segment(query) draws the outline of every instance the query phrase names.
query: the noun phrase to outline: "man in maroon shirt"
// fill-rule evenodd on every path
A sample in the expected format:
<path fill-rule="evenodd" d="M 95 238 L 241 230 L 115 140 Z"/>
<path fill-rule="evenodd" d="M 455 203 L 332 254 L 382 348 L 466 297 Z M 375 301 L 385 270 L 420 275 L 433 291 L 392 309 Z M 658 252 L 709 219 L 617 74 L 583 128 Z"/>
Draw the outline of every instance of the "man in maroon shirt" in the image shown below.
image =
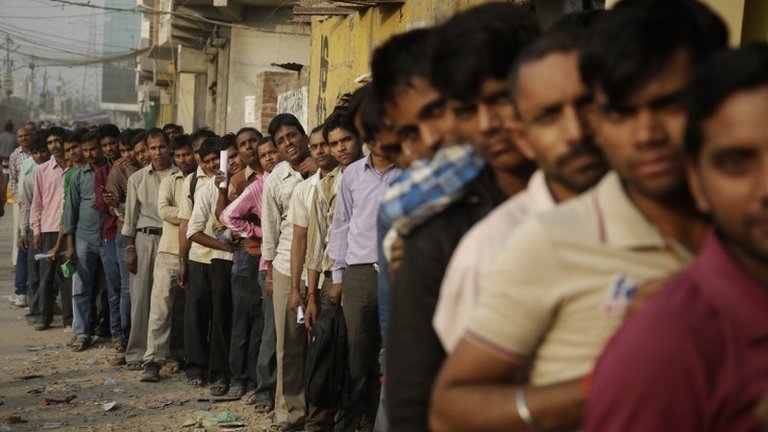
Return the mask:
<path fill-rule="evenodd" d="M 768 46 L 762 45 L 717 53 L 702 68 L 692 83 L 688 105 L 689 114 L 686 134 L 689 184 L 699 209 L 712 217 L 715 226 L 698 256 L 691 266 L 676 277 L 637 314 L 629 319 L 609 344 L 594 372 L 585 429 L 589 431 L 644 431 L 663 430 L 686 431 L 745 431 L 757 429 L 756 406 L 768 390 L 768 230 L 768 95 Z"/>

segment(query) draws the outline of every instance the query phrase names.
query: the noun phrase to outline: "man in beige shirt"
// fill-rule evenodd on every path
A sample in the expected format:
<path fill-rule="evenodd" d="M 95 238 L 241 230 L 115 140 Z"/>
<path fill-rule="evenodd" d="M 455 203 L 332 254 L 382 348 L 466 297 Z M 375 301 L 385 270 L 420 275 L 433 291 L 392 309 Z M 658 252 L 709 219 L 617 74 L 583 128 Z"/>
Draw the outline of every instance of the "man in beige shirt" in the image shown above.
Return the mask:
<path fill-rule="evenodd" d="M 155 382 L 159 380 L 159 369 L 162 364 L 170 360 L 171 371 L 177 371 L 180 363 L 183 359 L 183 298 L 183 294 L 177 282 L 179 243 L 179 204 L 183 198 L 184 177 L 196 171 L 197 165 L 189 138 L 178 138 L 171 143 L 173 152 L 174 164 L 180 170 L 164 178 L 160 184 L 158 196 L 158 212 L 163 221 L 163 232 L 159 242 L 157 255 L 154 268 L 147 341 L 147 350 L 144 356 L 144 371 L 140 381 Z"/>
<path fill-rule="evenodd" d="M 125 356 L 128 370 L 141 370 L 143 358 L 146 352 L 150 302 L 153 280 L 153 274 L 163 223 L 158 212 L 158 194 L 161 181 L 178 170 L 172 163 L 166 135 L 158 128 L 147 131 L 147 142 L 152 160 L 150 164 L 131 175 L 128 180 L 125 215 L 122 233 L 126 241 L 126 266 L 130 274 L 131 314 L 131 330 Z"/>
<path fill-rule="evenodd" d="M 644 2 L 621 2 L 593 25 L 581 50 L 580 69 L 584 82 L 595 91 L 596 111 L 594 118 L 596 137 L 612 170 L 595 188 L 551 211 L 533 216 L 510 235 L 488 271 L 480 277 L 480 295 L 465 335 L 443 366 L 433 390 L 430 423 L 434 431 L 467 430 L 570 430 L 579 428 L 587 398 L 585 381 L 605 343 L 622 319 L 627 304 L 641 284 L 668 277 L 684 267 L 703 241 L 709 224 L 697 211 L 685 183 L 685 163 L 682 138 L 686 114 L 679 99 L 696 65 L 712 52 L 725 46 L 727 33 L 721 20 L 696 0 L 682 0 L 663 8 L 648 7 Z M 648 34 L 664 34 L 664 44 L 644 43 Z M 529 367 L 532 372 L 528 381 L 519 379 Z"/>

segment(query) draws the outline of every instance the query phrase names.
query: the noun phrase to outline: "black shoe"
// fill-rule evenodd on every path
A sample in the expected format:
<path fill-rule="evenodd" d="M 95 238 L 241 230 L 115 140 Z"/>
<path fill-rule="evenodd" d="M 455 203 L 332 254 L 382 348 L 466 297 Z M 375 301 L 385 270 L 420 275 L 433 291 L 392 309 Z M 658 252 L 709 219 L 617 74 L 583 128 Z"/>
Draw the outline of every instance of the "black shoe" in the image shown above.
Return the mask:
<path fill-rule="evenodd" d="M 149 362 L 144 365 L 144 369 L 140 379 L 141 382 L 158 382 L 160 378 L 159 373 L 160 367 L 157 363 L 153 362 Z"/>
<path fill-rule="evenodd" d="M 35 323 L 34 328 L 34 329 L 38 331 L 42 331 L 46 330 L 50 328 L 50 324 L 40 321 L 39 321 Z"/>

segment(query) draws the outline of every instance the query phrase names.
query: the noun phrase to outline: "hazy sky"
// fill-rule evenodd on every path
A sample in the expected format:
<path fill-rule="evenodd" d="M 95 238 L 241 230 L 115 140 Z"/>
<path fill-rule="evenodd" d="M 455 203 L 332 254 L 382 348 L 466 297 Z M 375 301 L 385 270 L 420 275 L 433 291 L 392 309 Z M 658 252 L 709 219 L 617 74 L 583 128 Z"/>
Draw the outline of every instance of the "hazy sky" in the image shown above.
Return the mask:
<path fill-rule="evenodd" d="M 44 66 L 69 61 L 99 58 L 103 51 L 102 29 L 105 18 L 123 13 L 73 5 L 69 5 L 53 0 L 0 0 L 0 46 L 6 47 L 6 32 L 12 40 L 11 45 L 14 51 L 11 55 L 14 65 L 15 96 L 24 97 L 25 83 L 30 75 L 29 64 L 33 55 L 37 57 L 35 70 L 37 93 L 42 91 L 44 72 L 48 75 L 47 87 L 51 92 L 55 91 L 59 73 L 65 84 L 66 92 L 74 97 L 78 97 L 83 90 L 89 98 L 96 99 L 100 93 L 101 79 L 101 68 L 99 64 L 87 66 Z M 0 70 L 4 75 L 6 53 L 4 49 L 0 51 Z M 113 51 L 126 51 L 137 47 L 108 47 Z M 104 6 L 104 0 L 91 0 L 90 5 Z M 75 3 L 88 3 L 88 0 L 66 0 Z"/>

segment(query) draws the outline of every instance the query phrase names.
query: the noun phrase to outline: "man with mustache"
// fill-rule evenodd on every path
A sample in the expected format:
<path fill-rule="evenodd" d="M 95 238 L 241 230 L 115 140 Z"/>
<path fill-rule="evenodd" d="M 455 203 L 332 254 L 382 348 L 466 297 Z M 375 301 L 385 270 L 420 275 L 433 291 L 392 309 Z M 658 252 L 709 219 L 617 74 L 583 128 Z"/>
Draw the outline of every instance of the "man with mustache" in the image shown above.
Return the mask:
<path fill-rule="evenodd" d="M 612 169 L 593 189 L 547 212 L 531 216 L 508 237 L 490 268 L 480 276 L 481 293 L 465 334 L 444 365 L 433 390 L 430 423 L 435 431 L 577 429 L 582 421 L 593 364 L 607 340 L 622 321 L 627 304 L 641 283 L 667 277 L 683 268 L 704 240 L 708 221 L 698 212 L 686 187 L 682 136 L 686 115 L 680 99 L 694 68 L 727 42 L 727 31 L 721 19 L 696 0 L 659 1 L 624 0 L 591 27 L 581 49 L 580 72 L 587 86 L 593 90 L 597 107 L 594 126 L 596 139 Z M 521 379 L 530 369 L 530 379 Z"/>
<path fill-rule="evenodd" d="M 526 189 L 507 201 L 469 231 L 464 237 L 454 253 L 443 280 L 433 325 L 445 349 L 451 352 L 462 337 L 479 289 L 479 276 L 490 264 L 502 245 L 497 239 L 508 235 L 530 215 L 554 208 L 557 203 L 572 198 L 593 186 L 603 175 L 607 169 L 599 148 L 595 146 L 592 133 L 586 117 L 592 101 L 592 94 L 583 83 L 578 70 L 579 46 L 585 30 L 577 20 L 588 21 L 588 16 L 572 16 L 534 42 L 521 53 L 513 67 L 510 82 L 512 98 L 519 122 L 513 133 L 517 144 L 526 157 L 537 162 L 539 168 L 532 177 Z"/>

